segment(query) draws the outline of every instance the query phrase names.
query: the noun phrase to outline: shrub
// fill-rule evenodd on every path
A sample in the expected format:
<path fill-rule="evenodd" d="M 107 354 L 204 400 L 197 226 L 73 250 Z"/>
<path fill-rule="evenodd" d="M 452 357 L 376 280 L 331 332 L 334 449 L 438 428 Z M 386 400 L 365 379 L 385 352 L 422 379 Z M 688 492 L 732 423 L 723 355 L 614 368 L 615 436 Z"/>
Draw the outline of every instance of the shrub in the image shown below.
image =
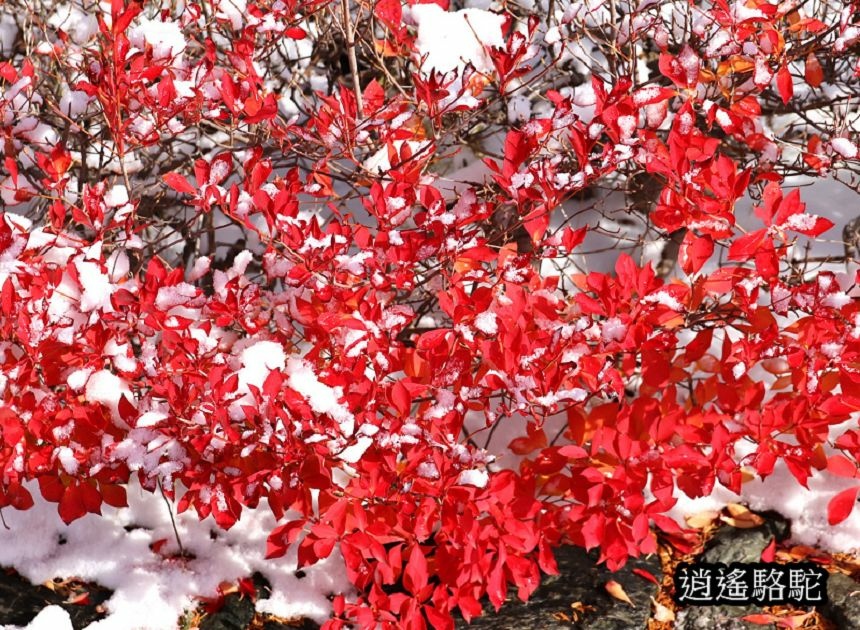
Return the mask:
<path fill-rule="evenodd" d="M 825 200 L 808 201 L 786 177 L 832 178 L 856 189 L 858 165 L 850 98 L 857 90 L 860 23 L 856 3 L 707 2 L 602 2 L 498 4 L 493 11 L 438 3 L 208 0 L 200 3 L 66 3 L 8 0 L 0 9 L 2 149 L 0 240 L 0 507 L 29 508 L 33 480 L 66 522 L 124 502 L 130 478 L 227 528 L 264 500 L 280 522 L 267 541 L 271 558 L 296 545 L 301 567 L 340 551 L 358 596 L 336 598 L 330 626 L 452 627 L 452 611 L 474 618 L 485 595 L 498 609 L 512 584 L 525 599 L 555 567 L 552 548 L 569 543 L 597 549 L 610 569 L 656 549 L 656 531 L 682 532 L 666 514 L 679 494 L 707 495 L 717 482 L 739 492 L 743 466 L 766 478 L 782 460 L 801 485 L 822 469 L 856 478 L 860 432 L 841 425 L 860 409 L 860 308 L 856 299 L 857 220 L 844 229 L 844 255 L 804 256 L 801 246 L 820 237 L 838 242 Z M 850 514 L 860 485 L 836 495 L 827 514 L 833 524 Z"/>

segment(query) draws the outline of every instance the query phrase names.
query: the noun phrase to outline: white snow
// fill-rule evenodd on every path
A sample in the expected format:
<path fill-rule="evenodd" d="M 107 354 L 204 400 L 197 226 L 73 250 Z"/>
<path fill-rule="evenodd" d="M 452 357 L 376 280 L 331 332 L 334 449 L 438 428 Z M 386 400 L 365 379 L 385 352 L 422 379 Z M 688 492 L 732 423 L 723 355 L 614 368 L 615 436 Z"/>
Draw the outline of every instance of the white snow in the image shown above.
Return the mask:
<path fill-rule="evenodd" d="M 166 286 L 160 287 L 157 293 L 155 303 L 158 309 L 165 311 L 169 311 L 172 307 L 185 304 L 190 300 L 196 297 L 198 293 L 197 288 L 192 285 L 185 283 L 180 283 L 173 286 Z"/>
<path fill-rule="evenodd" d="M 813 229 L 816 223 L 816 216 L 802 213 L 794 214 L 788 217 L 785 224 L 788 228 L 798 230 L 808 230 Z"/>
<path fill-rule="evenodd" d="M 487 484 L 489 480 L 489 476 L 485 469 L 469 469 L 461 471 L 457 483 L 461 485 L 470 485 L 479 488 L 484 488 Z"/>
<path fill-rule="evenodd" d="M 220 583 L 233 583 L 258 571 L 271 582 L 272 594 L 256 602 L 256 610 L 284 617 L 307 617 L 323 623 L 330 613 L 329 593 L 349 592 L 350 588 L 339 552 L 315 565 L 304 568 L 305 577 L 296 577 L 296 549 L 279 559 L 265 560 L 266 536 L 277 525 L 264 499 L 256 510 L 245 509 L 239 521 L 228 532 L 218 528 L 210 517 L 200 522 L 192 511 L 175 516 L 183 546 L 195 556 L 190 561 L 172 557 L 178 550 L 163 497 L 143 491 L 133 483 L 128 492 L 129 508 L 119 509 L 103 506 L 101 516 L 90 514 L 66 526 L 57 515 L 57 505 L 40 499 L 37 483 L 28 485 L 36 504 L 29 511 L 3 510 L 10 529 L 0 528 L 0 566 L 12 567 L 36 585 L 60 576 L 95 582 L 115 592 L 105 604 L 107 617 L 88 626 L 89 630 L 175 630 L 183 613 L 196 606 L 200 597 L 216 597 Z M 57 607 L 46 607 L 26 630 L 65 630 L 70 627 L 67 614 Z M 163 556 L 151 550 L 151 544 L 164 540 Z"/>
<path fill-rule="evenodd" d="M 348 463 L 355 463 L 359 461 L 365 452 L 373 443 L 373 438 L 365 436 L 361 436 L 357 438 L 356 443 L 345 448 L 338 456 L 338 458 Z"/>
<path fill-rule="evenodd" d="M 487 335 L 495 335 L 498 331 L 497 317 L 496 314 L 490 311 L 486 311 L 478 314 L 475 319 L 474 324 L 478 330 Z"/>
<path fill-rule="evenodd" d="M 86 111 L 90 98 L 85 92 L 77 90 L 72 90 L 63 93 L 60 100 L 59 105 L 61 111 L 73 120 L 80 116 Z"/>
<path fill-rule="evenodd" d="M 502 33 L 504 16 L 477 9 L 467 9 L 455 12 L 446 12 L 438 4 L 421 4 L 412 6 L 411 15 L 418 27 L 416 48 L 422 60 L 421 69 L 425 74 L 433 70 L 444 73 L 454 70 L 461 70 L 469 63 L 480 72 L 490 72 L 494 68 L 485 47 L 505 45 Z"/>
<path fill-rule="evenodd" d="M 75 457 L 74 452 L 71 448 L 64 446 L 57 449 L 56 456 L 66 473 L 73 476 L 78 472 L 79 464 Z"/>
<path fill-rule="evenodd" d="M 185 49 L 187 44 L 179 24 L 175 22 L 163 22 L 159 20 L 153 20 L 143 19 L 139 24 L 131 28 L 129 32 L 129 39 L 133 46 L 143 50 L 147 44 L 152 47 L 154 59 L 163 60 L 173 58 L 180 58 Z"/>
<path fill-rule="evenodd" d="M 627 328 L 625 324 L 617 317 L 612 317 L 601 324 L 601 335 L 604 342 L 619 341 L 623 340 L 626 336 Z"/>
<path fill-rule="evenodd" d="M 128 191 L 124 185 L 114 185 L 104 196 L 104 201 L 106 206 L 110 208 L 118 207 L 128 203 L 129 199 L 128 195 Z"/>
<path fill-rule="evenodd" d="M 26 630 L 73 630 L 70 615 L 61 607 L 57 605 L 50 605 L 40 611 L 38 615 L 26 626 Z M 13 628 L 10 626 L 4 626 L 8 629 Z"/>
<path fill-rule="evenodd" d="M 510 123 L 522 123 L 526 122 L 530 119 L 532 110 L 531 104 L 528 98 L 522 95 L 517 94 L 510 98 L 508 105 L 508 119 Z"/>
<path fill-rule="evenodd" d="M 857 480 L 835 476 L 825 471 L 815 471 L 808 481 L 809 489 L 802 487 L 780 459 L 772 474 L 763 480 L 756 478 L 743 484 L 740 496 L 733 493 L 717 482 L 712 494 L 692 500 L 682 492 L 676 491 L 678 502 L 668 514 L 683 525 L 685 517 L 706 511 L 719 510 L 729 503 L 741 503 L 758 512 L 775 510 L 791 521 L 791 539 L 793 543 L 816 547 L 833 552 L 855 553 L 860 551 L 860 508 L 855 508 L 846 520 L 834 526 L 827 523 L 827 504 L 840 491 L 857 484 Z"/>
<path fill-rule="evenodd" d="M 100 267 L 96 262 L 81 260 L 76 260 L 75 264 L 78 274 L 78 280 L 81 288 L 80 305 L 80 311 L 85 313 L 98 309 L 108 312 L 113 311 L 110 299 L 115 288 L 112 284 L 109 276 L 103 273 Z"/>
<path fill-rule="evenodd" d="M 282 344 L 272 341 L 257 341 L 241 351 L 240 356 L 242 367 L 238 372 L 240 388 L 246 388 L 251 384 L 261 389 L 270 372 L 274 370 L 283 370 L 286 364 L 286 357 Z"/>
<path fill-rule="evenodd" d="M 87 380 L 84 394 L 86 401 L 103 404 L 111 410 L 115 420 L 119 420 L 118 406 L 120 399 L 123 395 L 134 405 L 134 398 L 126 381 L 107 370 L 100 370 L 93 373 Z"/>
<path fill-rule="evenodd" d="M 857 157 L 858 153 L 858 148 L 852 141 L 846 138 L 833 138 L 830 143 L 834 151 L 844 158 L 847 159 L 853 159 Z"/>
<path fill-rule="evenodd" d="M 842 291 L 834 293 L 827 296 L 822 302 L 823 305 L 835 308 L 841 308 L 852 302 L 853 300 L 849 295 Z"/>
<path fill-rule="evenodd" d="M 439 479 L 440 474 L 435 464 L 431 461 L 426 461 L 419 464 L 417 470 L 417 474 L 422 477 L 428 479 Z"/>
<path fill-rule="evenodd" d="M 11 57 L 17 35 L 19 30 L 14 17 L 11 13 L 4 12 L 0 14 L 0 54 L 5 58 Z"/>
<path fill-rule="evenodd" d="M 77 391 L 81 391 L 87 383 L 89 377 L 93 370 L 90 368 L 85 368 L 81 369 L 77 369 L 70 373 L 67 379 L 67 383 L 72 390 Z"/>
<path fill-rule="evenodd" d="M 354 432 L 354 417 L 344 404 L 338 402 L 342 395 L 340 388 L 333 388 L 319 381 L 310 364 L 301 358 L 291 357 L 287 363 L 288 385 L 305 397 L 315 413 L 327 414 L 339 422 L 344 435 L 349 438 Z"/>
<path fill-rule="evenodd" d="M 671 295 L 668 291 L 660 290 L 641 299 L 642 303 L 655 304 L 659 304 L 667 307 L 673 310 L 678 311 L 683 310 L 683 306 L 679 303 L 677 299 Z"/>
<path fill-rule="evenodd" d="M 244 22 L 245 16 L 247 13 L 247 6 L 245 0 L 219 0 L 214 3 L 217 8 L 215 15 L 218 18 L 228 20 L 234 30 L 240 30 Z"/>

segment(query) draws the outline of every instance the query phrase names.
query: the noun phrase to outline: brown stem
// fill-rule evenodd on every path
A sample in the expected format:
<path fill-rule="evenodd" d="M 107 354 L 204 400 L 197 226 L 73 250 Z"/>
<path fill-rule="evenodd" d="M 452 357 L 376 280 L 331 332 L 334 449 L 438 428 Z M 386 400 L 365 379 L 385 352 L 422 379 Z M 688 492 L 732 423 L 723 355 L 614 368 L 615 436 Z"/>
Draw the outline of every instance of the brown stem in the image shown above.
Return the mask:
<path fill-rule="evenodd" d="M 172 507 L 165 493 L 160 479 L 158 481 L 158 486 L 167 508 L 173 530 L 180 554 L 180 556 L 185 557 L 185 552 L 178 530 L 173 513 Z"/>
<path fill-rule="evenodd" d="M 347 51 L 358 113 L 358 117 L 361 118 L 363 114 L 363 103 L 357 65 L 355 38 L 355 31 L 351 21 L 349 10 L 349 0 L 341 0 L 342 16 L 344 24 L 344 29 L 347 42 Z"/>

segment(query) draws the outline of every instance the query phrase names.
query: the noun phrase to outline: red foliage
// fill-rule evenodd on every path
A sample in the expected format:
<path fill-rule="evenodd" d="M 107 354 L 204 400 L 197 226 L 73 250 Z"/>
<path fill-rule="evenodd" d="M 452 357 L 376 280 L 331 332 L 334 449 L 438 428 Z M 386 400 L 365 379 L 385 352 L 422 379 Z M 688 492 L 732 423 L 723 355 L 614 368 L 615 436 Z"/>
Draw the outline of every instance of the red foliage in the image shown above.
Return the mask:
<path fill-rule="evenodd" d="M 806 208 L 800 189 L 785 186 L 790 171 L 763 119 L 830 80 L 828 61 L 856 64 L 857 7 L 847 8 L 833 29 L 789 6 L 756 1 L 713 4 L 696 35 L 669 35 L 651 2 L 617 25 L 618 45 L 593 37 L 613 54 L 609 76 L 595 69 L 579 93 L 545 81 L 562 55 L 550 38 L 577 27 L 586 17 L 567 14 L 548 31 L 539 16 L 504 24 L 503 45 L 482 47 L 485 58 L 446 72 L 423 70 L 414 21 L 399 1 L 365 7 L 343 21 L 401 73 L 354 71 L 327 90 L 283 106 L 265 66 L 285 40 L 298 45 L 322 37 L 319 24 L 340 3 L 249 2 L 245 16 L 192 3 L 184 15 L 115 0 L 85 45 L 49 23 L 51 53 L 0 65 L 4 194 L 22 213 L 0 215 L 0 507 L 34 505 L 27 481 L 70 523 L 102 505 L 125 506 L 125 487 L 133 477 L 150 492 L 162 486 L 180 509 L 230 528 L 246 509 L 265 503 L 280 523 L 269 535 L 267 557 L 281 556 L 297 545 L 300 568 L 340 551 L 358 596 L 336 597 L 330 626 L 452 628 L 455 608 L 468 620 L 479 615 L 484 596 L 498 609 L 512 586 L 525 600 L 539 586 L 540 574 L 557 572 L 552 552 L 560 543 L 600 549 L 600 561 L 617 570 L 631 557 L 656 551 L 657 532 L 682 533 L 667 515 L 679 494 L 706 496 L 717 482 L 739 492 L 745 467 L 766 478 L 783 461 L 800 485 L 822 470 L 856 479 L 860 442 L 857 430 L 831 438 L 830 429 L 860 412 L 860 304 L 832 271 L 804 274 L 791 252 L 800 235 L 815 239 L 834 226 Z M 569 262 L 587 256 L 587 238 L 598 226 L 566 225 L 565 205 L 593 187 L 639 175 L 657 183 L 648 224 L 663 237 L 678 240 L 677 278 L 621 252 L 612 270 L 583 270 Z M 485 181 L 457 180 L 453 195 L 443 170 L 479 131 L 470 116 L 490 118 L 522 95 L 523 84 L 541 95 L 542 113 L 496 125 L 499 150 L 482 153 Z M 851 144 L 804 137 L 797 161 L 824 175 L 834 162 L 852 163 Z M 135 30 L 146 15 L 160 27 L 187 31 L 185 49 L 155 44 Z M 77 116 L 95 113 L 88 132 L 52 102 L 52 80 L 86 103 Z M 647 84 L 621 56 L 628 45 L 654 51 L 655 70 Z M 837 493 L 828 508 L 828 522 L 847 519 L 857 501 L 857 486 Z M 738 221 L 739 202 L 750 194 L 761 226 L 747 231 Z M 230 256 L 219 256 L 216 219 L 233 231 Z M 189 132 L 209 135 L 196 151 L 174 152 Z"/>

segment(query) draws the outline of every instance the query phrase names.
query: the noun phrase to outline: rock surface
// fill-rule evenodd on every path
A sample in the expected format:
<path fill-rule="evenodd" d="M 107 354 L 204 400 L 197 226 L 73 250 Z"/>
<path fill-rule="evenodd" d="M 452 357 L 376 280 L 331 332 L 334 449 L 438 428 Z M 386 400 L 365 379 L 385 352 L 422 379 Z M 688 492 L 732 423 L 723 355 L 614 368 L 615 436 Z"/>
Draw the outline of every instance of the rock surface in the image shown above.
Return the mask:
<path fill-rule="evenodd" d="M 539 628 L 543 630 L 577 627 L 595 630 L 628 630 L 645 627 L 651 611 L 650 597 L 657 595 L 657 586 L 632 572 L 635 567 L 647 570 L 659 581 L 661 577 L 659 562 L 654 558 L 631 561 L 619 572 L 611 573 L 603 566 L 596 566 L 597 555 L 575 547 L 564 547 L 555 552 L 560 572 L 558 576 L 546 577 L 527 603 L 520 602 L 512 590 L 509 599 L 498 613 L 488 606 L 483 617 L 473 620 L 470 626 L 460 620 L 457 627 L 466 628 L 504 630 L 520 630 L 526 628 Z M 634 607 L 610 596 L 604 588 L 609 579 L 618 582 L 635 605 Z M 573 606 L 582 603 L 579 613 Z"/>
<path fill-rule="evenodd" d="M 62 589 L 53 590 L 43 585 L 34 585 L 11 569 L 0 568 L 0 625 L 26 626 L 45 608 L 50 605 L 59 605 L 69 613 L 74 629 L 82 628 L 106 616 L 99 606 L 111 596 L 111 591 L 95 585 L 86 585 L 80 590 L 88 592 L 88 601 L 84 603 L 70 603 L 68 594 L 64 594 Z"/>
<path fill-rule="evenodd" d="M 828 581 L 828 596 L 829 602 L 823 609 L 824 614 L 841 630 L 860 630 L 860 584 L 852 578 L 842 574 L 830 574 Z"/>

